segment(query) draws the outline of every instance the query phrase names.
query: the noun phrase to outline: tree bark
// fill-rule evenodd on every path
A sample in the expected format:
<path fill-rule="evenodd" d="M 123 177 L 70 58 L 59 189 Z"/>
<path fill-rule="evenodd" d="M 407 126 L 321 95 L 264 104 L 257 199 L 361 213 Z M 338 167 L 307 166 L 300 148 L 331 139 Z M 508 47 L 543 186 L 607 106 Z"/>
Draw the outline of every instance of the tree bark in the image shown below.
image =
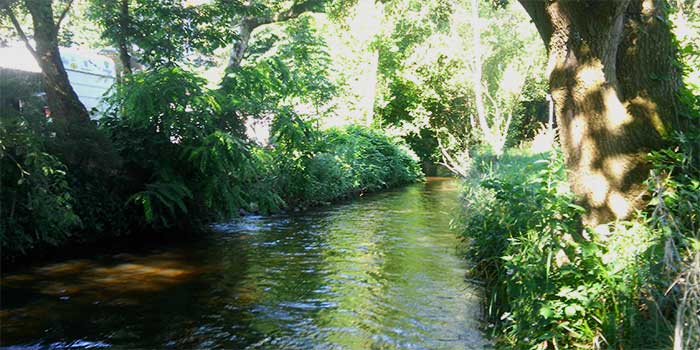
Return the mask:
<path fill-rule="evenodd" d="M 44 89 L 53 122 L 52 127 L 56 133 L 55 139 L 50 143 L 49 148 L 55 148 L 53 152 L 62 156 L 65 163 L 71 167 L 90 169 L 99 168 L 108 172 L 116 163 L 117 159 L 111 144 L 104 134 L 100 133 L 92 122 L 87 111 L 70 84 L 67 73 L 61 59 L 57 38 L 61 22 L 67 14 L 72 1 L 71 0 L 56 21 L 54 17 L 51 0 L 25 0 L 24 4 L 32 17 L 35 46 L 32 46 L 9 6 L 5 2 L 0 5 L 10 18 L 15 28 L 41 69 Z"/>
<path fill-rule="evenodd" d="M 482 132 L 488 144 L 493 135 L 486 118 L 486 114 L 483 99 L 482 74 L 483 64 L 482 59 L 480 35 L 479 18 L 478 0 L 471 0 L 471 15 L 472 37 L 472 44 L 474 48 L 473 67 L 473 86 L 475 97 L 475 103 L 478 120 Z"/>
<path fill-rule="evenodd" d="M 647 153 L 665 146 L 672 130 L 680 127 L 675 95 L 680 85 L 680 72 L 673 63 L 675 52 L 669 27 L 665 22 L 663 0 L 565 1 L 519 0 L 535 24 L 548 50 L 551 94 L 555 104 L 561 144 L 566 159 L 570 185 L 579 202 L 587 210 L 583 220 L 586 225 L 595 226 L 619 219 L 625 219 L 646 203 L 646 187 L 644 183 L 649 174 L 650 166 L 646 160 Z"/>
<path fill-rule="evenodd" d="M 118 44 L 120 59 L 123 69 L 123 74 L 131 74 L 132 72 L 131 57 L 129 53 L 128 36 L 130 32 L 129 0 L 120 0 L 120 15 L 119 22 L 120 30 Z"/>
<path fill-rule="evenodd" d="M 248 46 L 251 36 L 253 30 L 257 27 L 256 22 L 253 18 L 246 18 L 237 25 L 237 37 L 234 43 L 229 59 L 228 68 L 235 68 L 239 67 L 244 57 L 245 51 L 247 50 Z"/>

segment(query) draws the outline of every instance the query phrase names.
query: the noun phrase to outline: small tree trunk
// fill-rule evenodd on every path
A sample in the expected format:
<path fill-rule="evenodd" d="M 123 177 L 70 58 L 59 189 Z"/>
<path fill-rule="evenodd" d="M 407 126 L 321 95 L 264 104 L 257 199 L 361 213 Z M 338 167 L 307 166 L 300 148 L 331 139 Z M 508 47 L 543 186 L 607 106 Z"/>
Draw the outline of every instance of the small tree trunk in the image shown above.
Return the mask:
<path fill-rule="evenodd" d="M 475 103 L 478 121 L 482 131 L 483 136 L 486 138 L 487 143 L 490 143 L 492 137 L 492 133 L 487 120 L 483 99 L 482 74 L 482 66 L 483 64 L 481 54 L 481 52 L 479 18 L 478 0 L 471 0 L 471 16 L 472 38 L 472 44 L 474 49 L 473 66 L 473 87 L 475 95 Z"/>
<path fill-rule="evenodd" d="M 366 107 L 365 114 L 365 123 L 367 127 L 371 127 L 374 121 L 374 107 L 377 89 L 377 81 L 379 61 L 379 52 L 373 49 L 369 55 L 368 70 L 366 78 L 367 80 L 365 95 L 366 102 L 362 104 Z"/>
<path fill-rule="evenodd" d="M 119 23 L 120 29 L 118 46 L 119 50 L 120 59 L 123 69 L 123 73 L 128 74 L 132 74 L 131 57 L 129 53 L 128 37 L 130 30 L 129 4 L 129 0 L 120 0 L 120 19 Z"/>
<path fill-rule="evenodd" d="M 230 55 L 227 69 L 240 67 L 242 61 L 244 57 L 245 51 L 247 50 L 251 35 L 256 26 L 255 21 L 249 18 L 247 18 L 237 25 L 237 38 L 233 45 L 233 48 Z"/>
<path fill-rule="evenodd" d="M 673 64 L 674 50 L 668 26 L 662 22 L 664 15 L 662 0 L 574 1 L 556 1 L 520 0 L 537 27 L 549 51 L 550 87 L 555 105 L 561 143 L 569 172 L 569 182 L 578 200 L 587 210 L 583 223 L 592 226 L 627 217 L 645 204 L 646 187 L 644 183 L 650 168 L 645 156 L 649 151 L 661 148 L 673 129 L 678 127 L 675 93 L 679 86 L 679 73 Z"/>

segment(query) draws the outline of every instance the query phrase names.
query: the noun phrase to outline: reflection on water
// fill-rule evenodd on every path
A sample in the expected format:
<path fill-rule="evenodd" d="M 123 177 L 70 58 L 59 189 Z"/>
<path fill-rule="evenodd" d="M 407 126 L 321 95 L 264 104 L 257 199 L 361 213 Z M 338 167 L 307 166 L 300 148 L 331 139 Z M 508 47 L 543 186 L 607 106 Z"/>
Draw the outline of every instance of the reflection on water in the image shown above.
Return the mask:
<path fill-rule="evenodd" d="M 456 254 L 455 234 L 449 230 L 450 213 L 457 200 L 457 182 L 446 179 L 432 179 L 427 183 L 357 200 L 351 203 L 301 215 L 269 218 L 248 218 L 214 226 L 212 234 L 188 247 L 166 247 L 145 252 L 67 261 L 2 276 L 1 346 L 38 348 L 140 348 L 147 347 L 263 349 L 481 349 L 485 346 L 478 332 L 478 296 L 464 280 L 465 265 Z"/>

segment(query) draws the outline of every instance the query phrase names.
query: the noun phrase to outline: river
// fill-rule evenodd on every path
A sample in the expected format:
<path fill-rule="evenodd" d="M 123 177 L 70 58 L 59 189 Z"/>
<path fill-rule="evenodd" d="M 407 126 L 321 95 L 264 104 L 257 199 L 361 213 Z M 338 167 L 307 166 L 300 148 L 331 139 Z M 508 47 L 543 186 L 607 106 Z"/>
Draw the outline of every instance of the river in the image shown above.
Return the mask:
<path fill-rule="evenodd" d="M 268 217 L 246 217 L 229 223 L 213 225 L 211 231 L 195 242 L 134 250 L 26 267 L 2 276 L 2 307 L 0 313 L 0 346 L 7 348 L 116 348 L 334 349 L 483 349 L 486 345 L 479 332 L 479 292 L 465 280 L 466 262 L 458 255 L 456 233 L 450 230 L 449 221 L 458 202 L 459 183 L 454 179 L 430 178 L 427 182 L 357 199 L 350 202 L 300 214 Z"/>

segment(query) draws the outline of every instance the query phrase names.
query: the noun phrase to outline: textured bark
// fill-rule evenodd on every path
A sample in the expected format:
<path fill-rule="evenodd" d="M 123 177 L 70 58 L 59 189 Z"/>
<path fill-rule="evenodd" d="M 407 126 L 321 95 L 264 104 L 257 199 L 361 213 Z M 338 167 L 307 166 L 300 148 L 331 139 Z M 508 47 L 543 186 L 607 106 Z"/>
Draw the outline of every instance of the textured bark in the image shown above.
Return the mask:
<path fill-rule="evenodd" d="M 578 201 L 587 209 L 583 223 L 592 226 L 627 217 L 645 204 L 646 187 L 644 181 L 649 173 L 649 165 L 645 159 L 648 152 L 663 147 L 672 130 L 679 127 L 675 93 L 680 85 L 680 73 L 672 63 L 675 53 L 661 0 L 573 1 L 556 0 L 552 1 L 519 0 L 537 27 L 549 53 L 550 87 L 556 110 L 560 139 L 569 172 L 569 181 Z"/>

